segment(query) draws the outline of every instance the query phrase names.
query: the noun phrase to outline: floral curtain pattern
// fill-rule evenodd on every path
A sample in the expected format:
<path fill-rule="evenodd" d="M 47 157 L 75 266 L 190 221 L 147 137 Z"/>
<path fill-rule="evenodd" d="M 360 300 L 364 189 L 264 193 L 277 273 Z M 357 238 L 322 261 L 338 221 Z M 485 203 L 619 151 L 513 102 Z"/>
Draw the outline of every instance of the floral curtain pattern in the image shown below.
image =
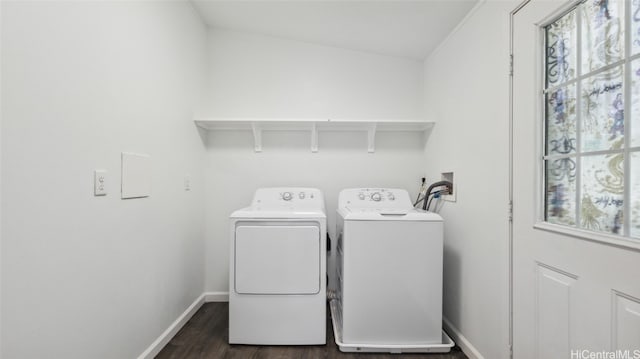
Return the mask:
<path fill-rule="evenodd" d="M 582 73 L 587 73 L 598 69 L 603 66 L 622 60 L 624 56 L 624 1 L 620 0 L 616 1 L 608 0 L 591 0 L 580 4 L 582 33 Z"/>
<path fill-rule="evenodd" d="M 623 85 L 623 68 L 619 66 L 592 76 L 582 81 L 582 93 L 581 136 L 583 152 L 592 151 L 617 149 L 621 148 L 624 138 L 624 108 Z"/>
<path fill-rule="evenodd" d="M 577 39 L 575 16 L 575 11 L 572 11 L 547 27 L 546 36 L 546 55 L 547 59 L 546 63 L 547 83 L 548 87 L 571 80 L 575 77 L 576 69 L 576 37 Z"/>

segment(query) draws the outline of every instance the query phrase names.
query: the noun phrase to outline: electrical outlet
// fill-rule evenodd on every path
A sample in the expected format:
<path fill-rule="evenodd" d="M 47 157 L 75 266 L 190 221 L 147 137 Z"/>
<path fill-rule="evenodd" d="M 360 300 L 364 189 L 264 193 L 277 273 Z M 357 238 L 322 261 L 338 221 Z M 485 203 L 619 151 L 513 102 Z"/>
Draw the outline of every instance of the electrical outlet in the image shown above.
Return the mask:
<path fill-rule="evenodd" d="M 107 193 L 106 174 L 106 170 L 95 170 L 94 173 L 94 196 L 105 196 Z"/>

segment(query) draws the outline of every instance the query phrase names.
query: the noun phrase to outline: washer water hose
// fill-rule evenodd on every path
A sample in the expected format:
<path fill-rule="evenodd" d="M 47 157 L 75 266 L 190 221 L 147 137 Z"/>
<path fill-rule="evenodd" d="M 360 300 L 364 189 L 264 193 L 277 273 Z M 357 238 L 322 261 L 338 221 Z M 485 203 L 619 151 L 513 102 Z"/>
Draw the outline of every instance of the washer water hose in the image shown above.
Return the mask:
<path fill-rule="evenodd" d="M 422 202 L 422 209 L 427 211 L 428 205 L 428 200 L 431 195 L 434 188 L 445 186 L 446 188 L 443 190 L 438 191 L 435 193 L 442 194 L 451 193 L 453 187 L 451 182 L 443 180 L 444 181 L 439 181 L 434 183 L 429 186 L 426 192 L 425 196 L 418 200 L 414 203 L 414 207 L 418 205 Z"/>

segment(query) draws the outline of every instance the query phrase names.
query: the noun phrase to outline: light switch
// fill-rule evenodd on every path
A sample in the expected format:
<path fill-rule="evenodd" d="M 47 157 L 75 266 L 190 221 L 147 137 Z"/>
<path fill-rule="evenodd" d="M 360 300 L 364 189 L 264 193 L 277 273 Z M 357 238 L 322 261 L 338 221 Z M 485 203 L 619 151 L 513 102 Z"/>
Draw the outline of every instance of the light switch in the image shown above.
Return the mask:
<path fill-rule="evenodd" d="M 184 190 L 186 191 L 190 191 L 191 187 L 191 179 L 190 175 L 185 175 L 184 180 Z"/>
<path fill-rule="evenodd" d="M 106 170 L 95 170 L 94 173 L 94 196 L 103 196 L 107 194 L 106 179 Z"/>

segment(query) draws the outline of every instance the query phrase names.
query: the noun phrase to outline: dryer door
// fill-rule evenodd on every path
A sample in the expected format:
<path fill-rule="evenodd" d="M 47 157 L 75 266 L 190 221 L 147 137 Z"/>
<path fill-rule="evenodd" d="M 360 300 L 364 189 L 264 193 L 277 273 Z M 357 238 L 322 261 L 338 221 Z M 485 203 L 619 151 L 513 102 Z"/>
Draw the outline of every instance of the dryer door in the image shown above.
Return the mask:
<path fill-rule="evenodd" d="M 317 294 L 320 290 L 320 227 L 312 225 L 282 225 L 260 226 L 242 225 L 235 228 L 235 291 L 240 294 Z"/>

